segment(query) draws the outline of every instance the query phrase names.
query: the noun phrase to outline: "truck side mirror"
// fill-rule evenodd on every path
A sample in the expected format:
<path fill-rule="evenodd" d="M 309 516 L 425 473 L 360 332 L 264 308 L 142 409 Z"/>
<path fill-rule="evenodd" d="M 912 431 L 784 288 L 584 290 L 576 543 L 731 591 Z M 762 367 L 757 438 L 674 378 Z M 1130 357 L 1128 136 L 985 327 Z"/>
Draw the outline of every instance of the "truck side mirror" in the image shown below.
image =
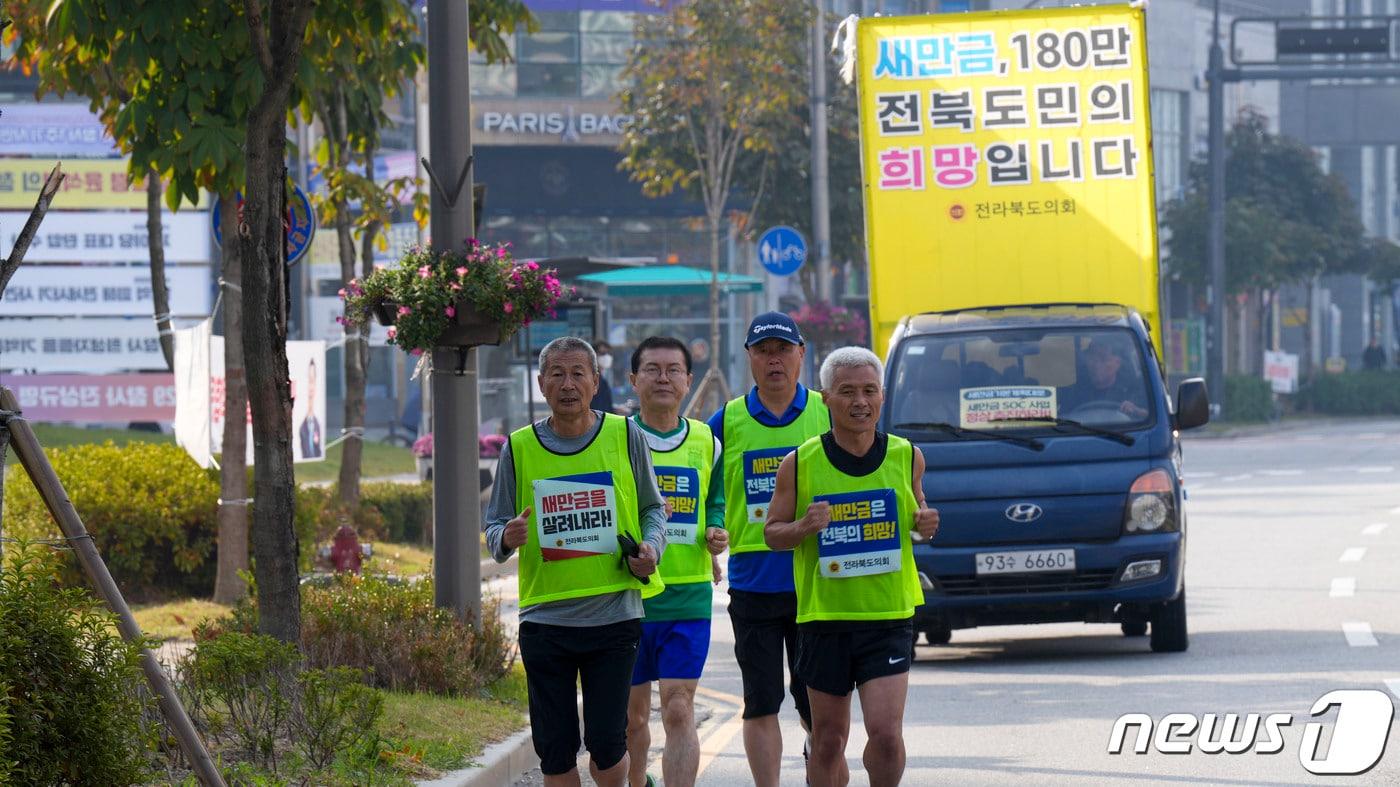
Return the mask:
<path fill-rule="evenodd" d="M 1209 397 L 1205 381 L 1201 378 L 1192 378 L 1181 382 L 1176 399 L 1177 409 L 1174 418 L 1176 428 L 1180 430 L 1192 429 L 1206 424 L 1209 420 Z"/>

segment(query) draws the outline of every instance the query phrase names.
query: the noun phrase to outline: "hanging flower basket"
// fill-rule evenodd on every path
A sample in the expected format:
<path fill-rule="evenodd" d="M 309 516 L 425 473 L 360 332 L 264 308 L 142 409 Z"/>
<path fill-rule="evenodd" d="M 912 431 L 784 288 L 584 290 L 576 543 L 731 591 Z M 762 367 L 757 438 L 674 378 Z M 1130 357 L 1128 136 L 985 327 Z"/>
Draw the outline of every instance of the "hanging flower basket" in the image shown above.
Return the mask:
<path fill-rule="evenodd" d="M 554 314 L 554 307 L 565 293 L 555 270 L 541 268 L 535 261 L 518 262 L 513 258 L 508 244 L 489 246 L 471 239 L 465 251 L 444 251 L 414 246 L 394 265 L 377 269 L 362 281 L 352 279 L 340 293 L 345 305 L 344 324 L 361 325 L 372 318 L 389 327 L 389 341 L 418 357 L 437 347 L 465 347 L 500 344 L 509 340 L 520 328 L 541 317 Z"/>

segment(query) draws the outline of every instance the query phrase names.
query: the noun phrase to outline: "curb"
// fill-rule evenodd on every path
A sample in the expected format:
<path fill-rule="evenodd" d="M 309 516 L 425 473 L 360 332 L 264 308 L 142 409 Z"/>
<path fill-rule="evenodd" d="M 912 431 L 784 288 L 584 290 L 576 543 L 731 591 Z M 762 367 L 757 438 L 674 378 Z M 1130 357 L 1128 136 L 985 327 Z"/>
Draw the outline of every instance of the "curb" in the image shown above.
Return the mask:
<path fill-rule="evenodd" d="M 539 759 L 534 749 L 531 731 L 528 727 L 503 741 L 488 746 L 473 766 L 449 773 L 436 780 L 416 782 L 417 787 L 508 787 L 525 772 L 538 766 Z"/>

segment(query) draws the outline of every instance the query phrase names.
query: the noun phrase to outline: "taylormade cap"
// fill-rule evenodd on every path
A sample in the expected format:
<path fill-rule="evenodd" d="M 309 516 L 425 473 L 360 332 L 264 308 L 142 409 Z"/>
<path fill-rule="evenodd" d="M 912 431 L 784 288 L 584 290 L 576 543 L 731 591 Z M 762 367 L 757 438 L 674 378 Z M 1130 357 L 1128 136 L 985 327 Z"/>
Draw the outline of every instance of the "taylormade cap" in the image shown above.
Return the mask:
<path fill-rule="evenodd" d="M 781 312 L 769 312 L 757 315 L 750 324 L 747 332 L 744 347 L 749 347 L 767 338 L 777 338 L 796 345 L 803 345 L 805 342 L 796 323 L 788 315 Z"/>

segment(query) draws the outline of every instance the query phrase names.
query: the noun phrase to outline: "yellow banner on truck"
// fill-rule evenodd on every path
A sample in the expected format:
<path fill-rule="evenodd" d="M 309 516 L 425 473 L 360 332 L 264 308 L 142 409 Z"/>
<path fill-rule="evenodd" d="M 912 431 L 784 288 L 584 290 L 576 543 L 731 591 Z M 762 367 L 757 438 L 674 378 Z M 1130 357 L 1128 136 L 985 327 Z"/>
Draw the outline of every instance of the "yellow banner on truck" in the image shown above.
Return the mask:
<path fill-rule="evenodd" d="M 1156 221 L 1150 128 L 1144 10 L 1123 5 L 861 19 L 856 27 L 859 106 L 872 331 L 877 352 L 885 352 L 897 320 L 908 314 L 978 307 L 1043 303 L 1112 303 L 1136 308 L 1149 324 L 1161 352 Z"/>

